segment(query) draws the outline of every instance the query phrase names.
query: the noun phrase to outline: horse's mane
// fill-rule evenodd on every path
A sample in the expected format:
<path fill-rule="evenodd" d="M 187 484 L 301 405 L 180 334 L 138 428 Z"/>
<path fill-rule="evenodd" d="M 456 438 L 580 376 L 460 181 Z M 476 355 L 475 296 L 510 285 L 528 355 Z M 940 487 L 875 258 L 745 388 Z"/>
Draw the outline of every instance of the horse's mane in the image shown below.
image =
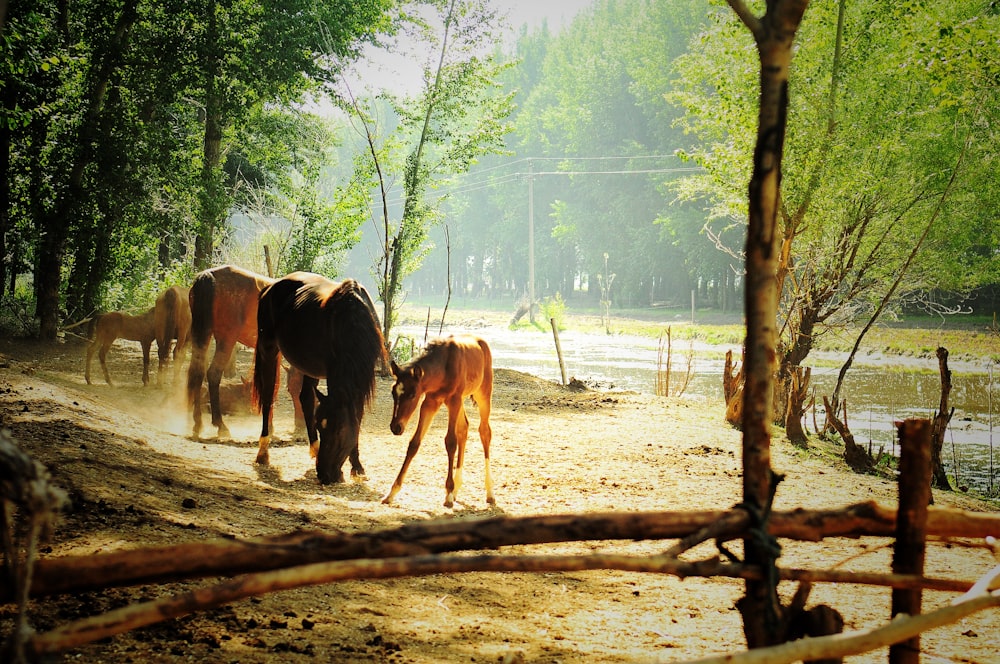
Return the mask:
<path fill-rule="evenodd" d="M 331 371 L 327 378 L 327 384 L 331 394 L 337 392 L 340 402 L 346 404 L 351 415 L 359 419 L 365 408 L 371 404 L 375 394 L 378 363 L 386 361 L 386 350 L 378 319 L 364 288 L 354 280 L 348 279 L 332 292 L 325 303 L 325 307 L 329 313 L 329 321 L 333 344 L 331 352 L 337 352 L 336 361 L 327 363 Z"/>

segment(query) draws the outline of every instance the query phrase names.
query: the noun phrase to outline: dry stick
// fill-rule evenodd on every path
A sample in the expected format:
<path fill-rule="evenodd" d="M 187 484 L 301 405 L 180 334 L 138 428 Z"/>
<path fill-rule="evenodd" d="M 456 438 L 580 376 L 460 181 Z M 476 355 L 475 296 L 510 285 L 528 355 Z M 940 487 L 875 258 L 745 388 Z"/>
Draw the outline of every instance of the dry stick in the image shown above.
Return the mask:
<path fill-rule="evenodd" d="M 550 318 L 550 323 L 553 334 L 554 341 L 561 373 L 562 385 L 567 385 L 568 383 L 565 363 L 561 348 L 561 346 L 556 319 L 555 317 Z"/>
<path fill-rule="evenodd" d="M 901 449 L 898 480 L 899 502 L 896 525 L 896 534 L 892 564 L 893 573 L 922 575 L 925 561 L 927 511 L 931 493 L 931 446 L 932 424 L 928 419 L 908 419 L 898 424 L 898 435 Z M 921 613 L 922 593 L 921 589 L 892 589 L 891 614 L 894 617 L 900 614 L 915 616 Z M 918 664 L 920 659 L 920 641 L 919 634 L 892 645 L 889 652 L 889 664 Z"/>
<path fill-rule="evenodd" d="M 602 540 L 657 540 L 689 537 L 707 527 L 734 518 L 732 532 L 713 531 L 710 536 L 719 539 L 742 537 L 744 510 L 723 511 L 713 510 L 694 512 L 612 512 L 581 515 L 557 515 L 418 522 L 397 528 L 348 534 L 307 531 L 252 540 L 223 540 L 151 547 L 100 554 L 41 558 L 37 563 L 31 589 L 34 597 L 131 585 L 270 570 L 316 562 L 357 558 L 383 558 L 519 545 Z M 799 510 L 772 512 L 768 532 L 777 537 L 805 541 L 818 541 L 830 537 L 891 536 L 895 533 L 895 510 L 869 501 L 834 510 Z M 1000 532 L 1000 515 L 939 508 L 930 508 L 927 533 L 942 537 L 982 538 Z M 14 599 L 11 586 L 0 579 L 0 603 Z"/>
<path fill-rule="evenodd" d="M 27 605 L 37 556 L 39 540 L 50 537 L 57 514 L 68 502 L 66 492 L 51 483 L 51 478 L 47 469 L 22 451 L 7 430 L 0 430 L 0 522 L 3 557 L 7 568 L 3 584 L 10 589 L 12 597 L 19 604 L 11 639 L 5 644 L 0 640 L 1 653 L 7 661 L 24 662 L 25 647 L 30 631 L 27 621 Z M 13 505 L 17 505 L 29 522 L 23 538 L 26 550 L 22 560 L 14 515 Z"/>
<path fill-rule="evenodd" d="M 691 576 L 720 576 L 758 580 L 763 578 L 756 568 L 740 564 L 732 565 L 721 563 L 717 558 L 694 562 L 680 561 L 670 556 L 637 557 L 616 555 L 509 556 L 505 555 L 451 556 L 432 555 L 395 558 L 328 562 L 241 576 L 217 584 L 158 600 L 131 605 L 68 624 L 46 633 L 34 636 L 28 644 L 31 652 L 37 655 L 59 652 L 147 625 L 254 596 L 306 586 L 349 580 L 480 572 L 571 572 L 602 569 L 670 574 L 683 578 Z M 780 580 L 812 581 L 828 573 L 780 569 Z M 883 575 L 840 572 L 829 577 L 842 582 L 851 577 L 888 577 Z M 974 586 L 971 582 L 956 582 L 941 580 L 942 585 L 960 585 L 962 591 Z M 911 584 L 927 581 L 915 577 L 904 579 L 897 576 L 898 581 Z"/>
<path fill-rule="evenodd" d="M 905 640 L 926 631 L 953 623 L 985 609 L 1000 607 L 1000 591 L 987 594 L 981 594 L 926 614 L 909 617 L 901 617 L 882 627 L 864 632 L 845 633 L 828 636 L 803 639 L 768 648 L 690 661 L 684 664 L 790 664 L 794 662 L 814 660 L 820 658 L 835 658 L 865 653 L 895 642 Z"/>

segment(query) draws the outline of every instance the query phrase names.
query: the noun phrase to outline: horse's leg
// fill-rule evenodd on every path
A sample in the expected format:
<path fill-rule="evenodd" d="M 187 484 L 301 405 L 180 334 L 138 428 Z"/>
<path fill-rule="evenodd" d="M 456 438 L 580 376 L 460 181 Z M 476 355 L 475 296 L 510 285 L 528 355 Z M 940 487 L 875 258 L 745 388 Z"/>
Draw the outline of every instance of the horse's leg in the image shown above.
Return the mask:
<path fill-rule="evenodd" d="M 108 385 L 113 385 L 106 363 L 106 357 L 111 345 L 111 342 L 103 342 L 99 351 L 99 358 L 104 376 Z"/>
<path fill-rule="evenodd" d="M 305 425 L 310 456 L 313 460 L 318 456 L 320 444 L 315 419 L 315 391 L 319 381 L 315 378 L 301 373 L 301 386 L 298 396 L 298 400 Z"/>
<path fill-rule="evenodd" d="M 262 465 L 269 465 L 269 454 L 268 450 L 272 425 L 272 408 L 276 386 L 279 357 L 277 345 L 272 342 L 259 340 L 255 350 L 254 367 L 254 376 L 255 388 L 258 396 L 262 418 L 262 427 L 259 442 L 259 448 L 255 463 Z"/>
<path fill-rule="evenodd" d="M 173 340 L 167 340 L 162 343 L 157 339 L 157 355 L 158 359 L 157 376 L 157 385 L 161 383 L 162 374 L 169 360 L 170 352 L 170 345 Z"/>
<path fill-rule="evenodd" d="M 493 493 L 493 485 L 490 467 L 490 448 L 492 433 L 489 419 L 491 411 L 491 389 L 483 394 L 482 390 L 475 400 L 480 416 L 480 421 L 478 429 L 484 452 L 484 468 L 486 495 L 486 500 L 488 504 L 495 504 L 495 499 Z"/>
<path fill-rule="evenodd" d="M 467 439 L 469 424 L 462 397 L 459 393 L 456 404 L 454 397 L 447 405 L 449 417 L 448 429 L 445 438 L 445 445 L 448 458 L 448 471 L 445 484 L 446 492 L 444 507 L 453 507 L 457 492 L 461 486 L 465 444 Z"/>
<path fill-rule="evenodd" d="M 222 418 L 220 395 L 220 385 L 223 372 L 234 352 L 235 341 L 224 342 L 217 338 L 215 351 L 212 362 L 207 371 L 207 378 L 212 418 L 212 424 L 218 428 L 218 439 L 230 438 L 230 432 Z"/>
<path fill-rule="evenodd" d="M 383 504 L 390 504 L 400 490 L 410 463 L 418 450 L 422 439 L 443 402 L 443 399 L 432 399 L 426 396 L 420 408 L 418 424 L 413 436 L 410 441 L 403 464 L 389 492 L 383 500 Z"/>
<path fill-rule="evenodd" d="M 351 463 L 351 477 L 362 480 L 366 479 L 366 472 L 360 461 L 359 448 L 359 444 L 357 441 L 352 448 L 349 456 Z M 360 421 L 357 427 L 360 433 Z M 355 436 L 355 440 L 359 440 L 359 436 Z"/>
<path fill-rule="evenodd" d="M 147 386 L 149 381 L 149 366 L 150 362 L 151 341 L 140 341 L 143 354 L 143 375 L 142 380 L 144 386 Z"/>
<path fill-rule="evenodd" d="M 187 381 L 188 406 L 192 409 L 193 417 L 193 436 L 198 439 L 202 426 L 202 386 L 205 376 L 207 356 L 207 343 L 204 347 L 193 342 Z"/>

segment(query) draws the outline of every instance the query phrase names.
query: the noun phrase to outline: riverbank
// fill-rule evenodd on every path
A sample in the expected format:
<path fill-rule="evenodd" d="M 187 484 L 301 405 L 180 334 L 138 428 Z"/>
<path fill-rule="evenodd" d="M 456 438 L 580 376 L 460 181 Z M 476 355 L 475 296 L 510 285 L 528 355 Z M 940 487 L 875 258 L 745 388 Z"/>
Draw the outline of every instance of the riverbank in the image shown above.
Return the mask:
<path fill-rule="evenodd" d="M 986 372 L 988 366 L 1000 363 L 1000 329 L 994 319 L 955 315 L 948 317 L 911 317 L 874 326 L 863 338 L 858 357 L 858 364 L 894 363 L 912 365 L 934 361 L 937 347 L 947 347 L 952 362 L 961 363 L 966 370 Z M 666 307 L 624 310 L 613 310 L 609 320 L 603 319 L 597 310 L 580 307 L 566 306 L 555 312 L 561 329 L 571 329 L 584 333 L 628 335 L 657 339 L 669 328 L 675 342 L 693 341 L 716 346 L 740 346 L 745 335 L 741 314 L 698 310 L 692 315 L 690 310 Z M 451 303 L 445 315 L 446 325 L 461 320 L 479 320 L 491 326 L 508 326 L 516 314 L 514 305 L 492 305 L 471 300 L 464 304 Z M 856 326 L 832 330 L 817 338 L 811 361 L 839 366 L 837 360 L 852 349 L 860 331 Z M 428 300 L 424 301 L 411 300 L 400 309 L 400 324 L 425 325 L 429 314 L 433 322 L 432 331 L 439 325 L 445 301 Z M 539 330 L 549 332 L 548 319 L 543 311 L 535 323 Z M 526 316 L 522 316 L 514 327 L 532 326 Z"/>
<path fill-rule="evenodd" d="M 86 555 L 141 546 L 264 536 L 308 529 L 336 532 L 372 531 L 433 519 L 634 511 L 727 509 L 741 500 L 740 434 L 723 423 L 721 404 L 692 397 L 663 399 L 630 391 L 572 390 L 521 372 L 498 371 L 494 396 L 492 465 L 497 506 L 485 504 L 476 412 L 470 408 L 471 432 L 463 487 L 455 510 L 444 509 L 444 415 L 437 417 L 393 507 L 380 503 L 402 462 L 407 438 L 388 433 L 391 400 L 388 380 L 380 380 L 376 402 L 362 425 L 361 454 L 369 479 L 342 485 L 320 486 L 303 442 L 291 439 L 291 407 L 281 393 L 269 468 L 253 465 L 260 419 L 237 405 L 226 415 L 233 439 L 190 438 L 190 419 L 173 389 L 140 386 L 138 352 L 116 345 L 108 362 L 118 387 L 83 383 L 83 344 L 51 345 L 0 339 L 0 416 L 24 449 L 45 465 L 72 500 L 43 556 Z M 317 661 L 438 663 L 442 662 L 637 663 L 676 661 L 743 650 L 742 624 L 734 605 L 743 583 L 730 579 L 679 579 L 666 575 L 600 570 L 557 574 L 468 574 L 344 582 L 264 595 L 162 623 L 77 648 L 55 661 L 304 663 Z M 777 491 L 775 509 L 832 508 L 867 499 L 894 506 L 895 484 L 882 478 L 853 475 L 831 450 L 797 448 L 776 437 L 771 462 L 785 477 Z M 43 631 L 110 608 L 214 585 L 211 579 L 87 593 L 37 602 L 32 608 L 31 625 Z M 788 567 L 887 572 L 891 557 L 881 538 L 831 539 L 820 543 L 784 542 L 779 564 Z M 994 661 L 1000 656 L 993 634 L 995 616 L 985 613 L 926 634 L 920 642 L 927 655 L 953 660 Z M 829 604 L 844 613 L 847 630 L 867 629 L 888 622 L 890 597 L 885 587 L 817 583 L 809 602 Z M 928 551 L 927 574 L 973 580 L 995 564 L 986 551 L 937 542 Z M 644 555 L 662 552 L 669 542 L 590 542 L 502 548 L 503 554 Z M 996 507 L 960 494 L 935 492 L 936 505 L 986 512 Z M 927 592 L 923 603 L 927 611 L 949 603 L 954 593 Z M 846 660 L 848 664 L 886 661 L 885 649 Z M 11 629 L 12 607 L 0 607 L 0 633 Z M 693 560 L 718 553 L 707 543 L 692 551 Z M 245 373 L 249 355 L 240 353 L 238 368 Z M 781 584 L 786 601 L 795 586 Z M 226 383 L 239 394 L 238 379 Z"/>

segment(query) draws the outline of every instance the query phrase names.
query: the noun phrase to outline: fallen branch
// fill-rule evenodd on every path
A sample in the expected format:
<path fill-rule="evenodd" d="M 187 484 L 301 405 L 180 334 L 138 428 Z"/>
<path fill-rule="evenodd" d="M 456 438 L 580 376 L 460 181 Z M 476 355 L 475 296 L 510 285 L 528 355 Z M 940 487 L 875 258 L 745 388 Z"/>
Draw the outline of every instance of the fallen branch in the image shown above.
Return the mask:
<path fill-rule="evenodd" d="M 421 555 L 455 551 L 493 549 L 503 546 L 597 540 L 652 540 L 684 538 L 723 521 L 731 526 L 727 529 L 712 529 L 709 536 L 721 540 L 740 538 L 746 527 L 746 514 L 741 510 L 724 511 L 619 513 L 517 517 L 419 522 L 392 529 L 351 534 L 312 532 L 300 532 L 253 540 L 219 540 L 87 555 L 39 559 L 30 591 L 34 597 L 131 585 L 264 571 L 324 561 Z M 768 532 L 777 537 L 805 541 L 818 541 L 830 537 L 893 536 L 896 511 L 867 501 L 835 510 L 797 510 L 772 513 Z M 928 512 L 927 535 L 979 539 L 1000 532 L 1000 515 L 933 508 Z M 14 593 L 5 581 L 0 587 L 0 601 L 11 601 Z"/>
<path fill-rule="evenodd" d="M 328 562 L 240 576 L 215 585 L 152 601 L 127 606 L 65 625 L 44 634 L 34 635 L 29 644 L 30 652 L 39 655 L 59 652 L 134 629 L 250 597 L 312 585 L 359 579 L 378 579 L 476 572 L 573 572 L 602 569 L 669 574 L 681 577 L 721 576 L 730 578 L 763 579 L 758 569 L 747 565 L 722 563 L 718 558 L 689 562 L 665 555 L 642 557 L 615 555 L 512 556 L 508 555 L 449 556 L 431 555 L 409 557 Z M 973 582 L 839 571 L 814 571 L 779 569 L 779 578 L 783 580 L 829 580 L 842 583 L 876 581 L 881 584 L 930 585 L 942 590 L 967 590 L 973 586 Z"/>
<path fill-rule="evenodd" d="M 913 616 L 902 614 L 886 625 L 869 631 L 848 633 L 805 639 L 767 648 L 686 662 L 685 664 L 786 664 L 823 658 L 835 658 L 860 654 L 915 637 L 923 632 L 956 622 L 982 610 L 1000 607 L 1000 590 L 990 593 L 969 595 L 950 605 L 929 613 Z"/>

